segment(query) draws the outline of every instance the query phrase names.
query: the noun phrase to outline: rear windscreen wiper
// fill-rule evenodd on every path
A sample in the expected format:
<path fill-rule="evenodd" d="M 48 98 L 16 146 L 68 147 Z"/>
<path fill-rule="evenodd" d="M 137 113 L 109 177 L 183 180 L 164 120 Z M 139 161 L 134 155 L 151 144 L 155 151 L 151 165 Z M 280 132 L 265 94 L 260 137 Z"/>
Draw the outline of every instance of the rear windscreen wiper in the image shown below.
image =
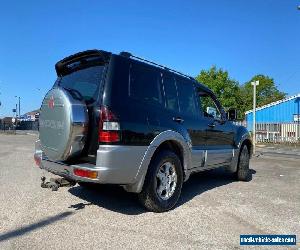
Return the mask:
<path fill-rule="evenodd" d="M 63 86 L 57 85 L 61 87 L 70 93 L 75 99 L 80 100 L 84 100 L 84 98 L 80 92 L 78 90 L 69 88 Z"/>

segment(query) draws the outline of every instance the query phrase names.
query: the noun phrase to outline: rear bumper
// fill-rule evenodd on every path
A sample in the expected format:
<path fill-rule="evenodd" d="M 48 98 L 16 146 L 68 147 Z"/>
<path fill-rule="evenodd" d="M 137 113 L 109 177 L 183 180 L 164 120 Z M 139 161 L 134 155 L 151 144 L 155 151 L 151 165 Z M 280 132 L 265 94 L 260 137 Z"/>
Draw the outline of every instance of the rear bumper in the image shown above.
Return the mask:
<path fill-rule="evenodd" d="M 137 174 L 147 148 L 146 146 L 128 146 L 110 145 L 100 146 L 97 152 L 97 156 L 96 165 L 88 163 L 77 164 L 73 165 L 67 165 L 61 162 L 53 162 L 46 158 L 41 149 L 39 141 L 37 141 L 35 148 L 35 159 L 40 159 L 39 167 L 48 171 L 56 175 L 58 175 L 77 182 L 88 182 L 101 183 L 125 185 L 129 184 L 133 184 L 138 181 L 137 178 Z M 85 177 L 81 177 L 74 174 L 74 169 L 93 171 L 97 171 L 97 177 L 92 179 Z"/>

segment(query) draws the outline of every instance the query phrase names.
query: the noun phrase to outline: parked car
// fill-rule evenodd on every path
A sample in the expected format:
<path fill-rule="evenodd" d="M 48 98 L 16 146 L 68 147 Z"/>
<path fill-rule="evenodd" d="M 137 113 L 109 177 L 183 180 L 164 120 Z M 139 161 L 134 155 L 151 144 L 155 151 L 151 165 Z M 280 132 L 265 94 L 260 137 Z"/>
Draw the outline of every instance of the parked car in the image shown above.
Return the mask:
<path fill-rule="evenodd" d="M 245 181 L 249 179 L 249 160 L 252 153 L 252 143 L 248 132 L 245 127 L 233 125 L 236 114 L 235 109 L 226 114 L 213 92 L 193 78 L 166 67 L 135 56 L 127 52 L 115 54 L 99 50 L 88 50 L 68 57 L 58 62 L 55 66 L 58 77 L 53 87 L 46 95 L 42 103 L 39 120 L 40 124 L 40 136 L 36 143 L 35 158 L 37 165 L 41 168 L 62 177 L 67 181 L 87 187 L 90 183 L 115 184 L 123 186 L 126 191 L 137 193 L 140 201 L 149 211 L 162 212 L 173 208 L 180 196 L 182 186 L 192 173 L 224 166 L 236 176 L 237 180 Z"/>

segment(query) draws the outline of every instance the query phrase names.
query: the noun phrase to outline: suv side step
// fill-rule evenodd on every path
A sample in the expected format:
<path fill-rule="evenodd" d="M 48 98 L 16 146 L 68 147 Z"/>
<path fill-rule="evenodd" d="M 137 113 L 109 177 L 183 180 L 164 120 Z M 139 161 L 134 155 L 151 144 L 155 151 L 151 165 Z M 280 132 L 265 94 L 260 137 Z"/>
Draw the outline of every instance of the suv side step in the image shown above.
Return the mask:
<path fill-rule="evenodd" d="M 44 177 L 41 177 L 41 187 L 44 188 L 48 188 L 52 190 L 52 191 L 56 191 L 61 187 L 71 187 L 75 185 L 77 183 L 74 181 L 68 180 L 64 178 L 51 178 L 49 179 L 51 180 L 46 182 L 46 177 L 42 176 Z"/>

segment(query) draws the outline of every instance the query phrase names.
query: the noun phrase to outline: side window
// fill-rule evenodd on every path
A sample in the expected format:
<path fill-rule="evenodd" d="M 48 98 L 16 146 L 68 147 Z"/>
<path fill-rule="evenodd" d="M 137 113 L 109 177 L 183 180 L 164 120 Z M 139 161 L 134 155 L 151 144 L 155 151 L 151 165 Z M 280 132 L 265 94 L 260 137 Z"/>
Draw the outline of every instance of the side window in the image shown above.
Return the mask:
<path fill-rule="evenodd" d="M 195 96 L 195 92 L 193 84 L 184 80 L 178 79 L 176 79 L 176 85 L 177 83 L 179 101 L 180 111 L 182 114 L 190 116 L 196 116 L 196 107 Z"/>
<path fill-rule="evenodd" d="M 208 93 L 199 91 L 199 95 L 200 101 L 202 111 L 204 116 L 216 119 L 221 119 L 221 114 L 217 105 L 213 99 Z"/>
<path fill-rule="evenodd" d="M 130 73 L 129 92 L 129 96 L 135 99 L 145 102 L 153 104 L 162 104 L 162 100 L 160 82 L 160 73 L 156 71 L 151 68 L 141 65 L 135 64 L 131 65 Z"/>
<path fill-rule="evenodd" d="M 164 75 L 163 78 L 163 82 L 165 94 L 166 102 L 166 108 L 173 111 L 178 112 L 179 112 L 179 107 L 178 102 L 177 91 L 174 78 L 170 76 Z"/>

